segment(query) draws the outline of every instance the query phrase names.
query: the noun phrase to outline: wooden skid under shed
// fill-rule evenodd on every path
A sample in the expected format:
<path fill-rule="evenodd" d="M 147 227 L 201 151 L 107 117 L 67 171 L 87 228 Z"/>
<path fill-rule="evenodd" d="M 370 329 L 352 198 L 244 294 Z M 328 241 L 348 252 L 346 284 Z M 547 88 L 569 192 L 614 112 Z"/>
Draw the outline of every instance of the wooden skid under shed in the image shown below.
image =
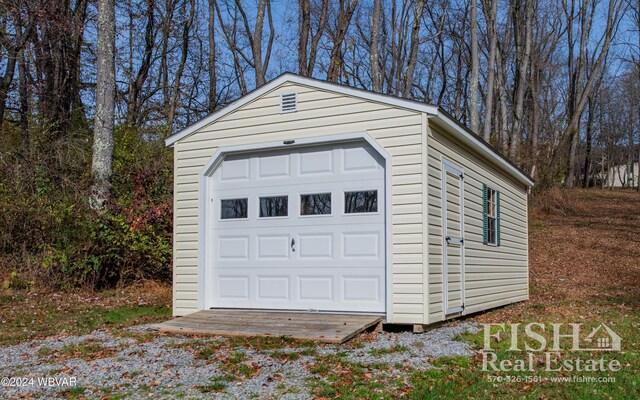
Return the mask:
<path fill-rule="evenodd" d="M 202 335 L 255 337 L 286 337 L 301 340 L 309 340 L 330 343 L 343 343 L 365 330 L 381 322 L 382 316 L 297 312 L 260 311 L 248 310 L 222 310 L 204 310 L 180 317 L 155 325 L 156 329 L 162 332 Z"/>

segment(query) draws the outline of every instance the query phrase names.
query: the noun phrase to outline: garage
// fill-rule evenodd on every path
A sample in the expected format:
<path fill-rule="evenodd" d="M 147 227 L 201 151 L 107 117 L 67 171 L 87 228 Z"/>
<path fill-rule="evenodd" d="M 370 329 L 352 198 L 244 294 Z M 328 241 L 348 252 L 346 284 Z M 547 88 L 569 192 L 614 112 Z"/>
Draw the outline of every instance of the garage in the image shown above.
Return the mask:
<path fill-rule="evenodd" d="M 363 312 L 383 313 L 385 309 L 385 232 L 384 159 L 367 143 L 362 141 L 295 148 L 282 151 L 267 151 L 226 155 L 211 175 L 209 214 L 212 226 L 210 268 L 212 272 L 212 285 L 208 288 L 211 308 L 231 308 Z"/>
<path fill-rule="evenodd" d="M 166 144 L 174 148 L 174 276 L 173 315 L 184 316 L 204 311 L 250 314 L 250 309 L 270 315 L 286 311 L 312 320 L 321 313 L 382 317 L 387 324 L 427 325 L 528 299 L 528 250 L 527 195 L 533 181 L 520 169 L 440 107 L 286 73 L 166 139 Z"/>

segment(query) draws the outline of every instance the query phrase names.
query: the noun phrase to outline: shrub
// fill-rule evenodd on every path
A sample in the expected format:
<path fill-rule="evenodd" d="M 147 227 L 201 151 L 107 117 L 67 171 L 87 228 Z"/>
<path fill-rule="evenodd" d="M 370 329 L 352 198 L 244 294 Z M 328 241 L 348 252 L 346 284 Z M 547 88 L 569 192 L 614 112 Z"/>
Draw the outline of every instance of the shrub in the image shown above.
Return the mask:
<path fill-rule="evenodd" d="M 79 132 L 60 139 L 35 141 L 28 157 L 11 148 L 3 148 L 0 153 L 0 252 L 5 263 L 3 276 L 14 269 L 16 282 L 36 282 L 40 284 L 66 288 L 80 286 L 97 288 L 132 282 L 141 278 L 167 281 L 171 275 L 172 185 L 172 155 L 161 142 L 147 143 L 140 139 L 141 133 L 129 128 L 117 128 L 115 134 L 114 169 L 112 183 L 112 197 L 105 212 L 100 214 L 94 212 L 87 206 L 90 183 L 91 132 Z M 34 133 L 31 137 L 43 137 Z"/>

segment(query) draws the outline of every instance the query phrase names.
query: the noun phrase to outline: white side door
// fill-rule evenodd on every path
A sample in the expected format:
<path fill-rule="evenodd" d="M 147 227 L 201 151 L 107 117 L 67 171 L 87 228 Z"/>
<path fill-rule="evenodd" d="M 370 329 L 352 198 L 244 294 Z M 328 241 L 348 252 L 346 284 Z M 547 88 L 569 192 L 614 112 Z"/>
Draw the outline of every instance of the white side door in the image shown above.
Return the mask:
<path fill-rule="evenodd" d="M 448 161 L 443 160 L 442 167 L 442 188 L 443 254 L 443 300 L 445 316 L 462 312 L 464 308 L 464 176 L 462 168 Z"/>

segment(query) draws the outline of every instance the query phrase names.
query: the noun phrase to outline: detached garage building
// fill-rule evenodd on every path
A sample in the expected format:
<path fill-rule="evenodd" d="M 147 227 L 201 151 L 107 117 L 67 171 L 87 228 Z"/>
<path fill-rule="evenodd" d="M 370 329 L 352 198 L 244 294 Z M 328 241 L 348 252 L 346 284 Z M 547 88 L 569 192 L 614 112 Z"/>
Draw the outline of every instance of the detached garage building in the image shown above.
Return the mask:
<path fill-rule="evenodd" d="M 346 312 L 382 314 L 388 323 L 426 324 L 528 299 L 528 274 L 527 190 L 533 183 L 529 177 L 438 107 L 293 75 L 285 74 L 166 140 L 174 148 L 175 164 L 174 203 L 174 277 L 173 310 L 175 317 L 210 308 L 225 308 Z"/>

